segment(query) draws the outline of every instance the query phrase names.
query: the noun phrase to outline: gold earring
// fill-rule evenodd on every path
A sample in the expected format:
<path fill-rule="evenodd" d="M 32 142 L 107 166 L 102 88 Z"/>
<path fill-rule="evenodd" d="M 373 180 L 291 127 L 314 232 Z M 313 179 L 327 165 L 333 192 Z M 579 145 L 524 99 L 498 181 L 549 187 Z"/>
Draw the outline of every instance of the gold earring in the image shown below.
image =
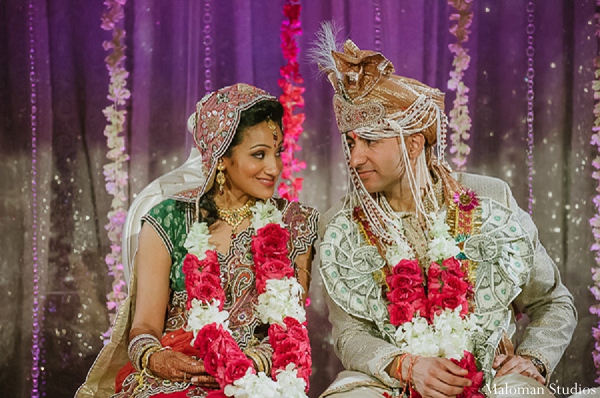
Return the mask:
<path fill-rule="evenodd" d="M 222 170 L 225 170 L 225 166 L 223 164 L 222 158 L 220 158 L 218 162 L 218 164 L 217 168 L 218 172 L 216 176 L 216 181 L 219 186 L 219 194 L 222 195 L 224 194 L 223 185 L 224 185 L 226 180 L 225 175 Z"/>

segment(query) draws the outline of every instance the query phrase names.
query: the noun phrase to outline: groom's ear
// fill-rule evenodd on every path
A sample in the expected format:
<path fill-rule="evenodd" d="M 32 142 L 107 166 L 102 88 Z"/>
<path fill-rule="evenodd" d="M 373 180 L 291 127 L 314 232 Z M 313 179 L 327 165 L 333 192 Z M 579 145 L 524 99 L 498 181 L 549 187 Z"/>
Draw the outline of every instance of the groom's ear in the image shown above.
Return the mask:
<path fill-rule="evenodd" d="M 422 152 L 424 148 L 425 143 L 425 139 L 423 134 L 419 133 L 415 133 L 405 138 L 405 142 L 408 153 L 410 159 L 416 159 Z"/>

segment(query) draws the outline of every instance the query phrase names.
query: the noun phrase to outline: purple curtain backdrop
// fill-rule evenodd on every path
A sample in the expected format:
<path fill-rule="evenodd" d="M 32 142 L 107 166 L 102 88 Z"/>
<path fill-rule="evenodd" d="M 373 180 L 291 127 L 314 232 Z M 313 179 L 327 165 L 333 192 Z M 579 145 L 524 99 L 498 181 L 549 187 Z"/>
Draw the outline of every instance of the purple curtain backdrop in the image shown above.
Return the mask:
<path fill-rule="evenodd" d="M 66 0 L 32 0 L 38 123 L 37 134 L 37 230 L 33 230 L 32 199 L 28 10 L 26 0 L 1 0 L 0 9 L 0 225 L 0 396 L 29 397 L 31 386 L 33 236 L 37 236 L 42 316 L 41 334 L 42 394 L 47 397 L 71 396 L 85 376 L 102 344 L 100 336 L 109 326 L 105 298 L 111 283 L 104 260 L 110 246 L 104 227 L 111 199 L 104 188 L 103 165 L 107 163 L 103 131 L 108 79 L 101 42 L 111 36 L 100 28 L 101 2 Z M 589 144 L 593 119 L 593 59 L 598 53 L 593 0 L 535 0 L 535 85 L 534 216 L 542 240 L 574 296 L 580 318 L 575 337 L 551 380 L 564 387 L 594 385 L 591 326 L 598 320 L 587 311 L 594 300 L 588 290 L 594 258 L 589 249 L 594 240 L 587 220 L 592 216 L 595 181 L 591 179 L 591 159 L 596 155 Z M 373 49 L 379 37 L 381 50 L 394 64 L 398 73 L 446 90 L 452 58 L 447 46 L 454 40 L 448 32 L 450 7 L 442 0 L 409 1 L 405 0 L 302 0 L 301 72 L 305 78 L 306 119 L 299 156 L 307 162 L 302 200 L 324 212 L 343 194 L 347 183 L 339 136 L 332 115 L 330 86 L 305 59 L 321 20 L 333 20 L 344 27 L 342 34 L 353 39 L 360 48 Z M 157 1 L 131 0 L 126 4 L 127 65 L 132 96 L 128 106 L 127 149 L 131 155 L 129 195 L 131 200 L 149 181 L 183 163 L 193 142 L 186 130 L 186 119 L 204 93 L 203 0 Z M 469 171 L 507 179 L 519 204 L 526 209 L 528 199 L 526 154 L 527 1 L 474 0 L 472 33 L 466 45 L 472 58 L 464 79 L 470 90 L 469 108 L 474 122 L 469 143 L 473 149 L 467 165 Z M 283 61 L 279 45 L 283 0 L 212 1 L 212 88 L 240 82 L 252 83 L 279 96 L 277 81 Z M 317 397 L 342 369 L 333 351 L 317 258 L 314 265 L 309 318 L 315 365 L 310 396 Z M 446 104 L 449 110 L 454 96 L 448 92 Z M 381 11 L 381 22 L 374 19 L 377 6 Z"/>

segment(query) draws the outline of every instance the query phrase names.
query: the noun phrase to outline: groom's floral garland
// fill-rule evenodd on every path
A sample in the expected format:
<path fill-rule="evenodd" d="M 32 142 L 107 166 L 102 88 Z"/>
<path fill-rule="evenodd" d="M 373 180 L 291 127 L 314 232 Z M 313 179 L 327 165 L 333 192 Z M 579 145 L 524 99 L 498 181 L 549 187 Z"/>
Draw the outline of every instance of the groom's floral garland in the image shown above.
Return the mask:
<path fill-rule="evenodd" d="M 287 244 L 290 234 L 284 227 L 281 213 L 273 204 L 257 202 L 252 208 L 252 226 L 255 232 L 251 245 L 255 268 L 256 289 L 259 294 L 256 309 L 259 318 L 262 322 L 270 324 L 268 335 L 273 351 L 271 376 L 254 370 L 252 361 L 244 354 L 232 336 L 228 324 L 229 313 L 223 309 L 225 294 L 221 285 L 220 268 L 215 247 L 209 243 L 210 234 L 206 223 L 195 223 L 189 232 L 185 245 L 188 250 L 183 266 L 187 293 L 188 327 L 194 334 L 192 345 L 198 349 L 198 357 L 203 360 L 206 371 L 216 379 L 222 389 L 210 393 L 208 397 L 306 397 L 311 369 L 311 356 L 307 330 L 304 324 L 306 320 L 305 311 L 300 302 L 303 289 L 294 276 L 294 272 L 288 253 Z"/>
<path fill-rule="evenodd" d="M 405 241 L 391 246 L 385 254 L 389 264 L 396 264 L 385 280 L 388 290 L 386 296 L 389 301 L 388 310 L 391 324 L 397 327 L 395 335 L 396 343 L 404 352 L 425 357 L 445 357 L 468 371 L 467 377 L 473 382 L 457 397 L 485 397 L 479 390 L 483 383 L 483 372 L 478 371 L 473 353 L 472 333 L 480 330 L 473 314 L 469 314 L 469 301 L 473 295 L 473 287 L 459 259 L 463 256 L 461 250 L 449 232 L 450 228 L 446 222 L 446 211 L 430 217 L 435 220 L 429 232 L 431 239 L 428 244 L 428 256 L 432 262 L 426 272 L 428 280 L 426 284 L 418 261 L 414 256 L 414 251 Z M 478 199 L 472 191 L 465 191 L 453 198 L 459 210 L 470 212 L 478 205 Z M 411 397 L 420 397 L 420 394 L 411 388 Z M 368 225 L 363 224 L 364 231 L 369 233 Z M 465 204 L 465 197 L 469 203 Z"/>

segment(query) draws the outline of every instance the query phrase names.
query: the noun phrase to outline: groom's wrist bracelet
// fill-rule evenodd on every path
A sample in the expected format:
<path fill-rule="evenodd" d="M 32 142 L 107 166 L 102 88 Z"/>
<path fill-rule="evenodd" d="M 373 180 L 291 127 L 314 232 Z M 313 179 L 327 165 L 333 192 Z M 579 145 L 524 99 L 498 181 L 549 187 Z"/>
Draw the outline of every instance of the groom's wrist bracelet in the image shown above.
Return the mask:
<path fill-rule="evenodd" d="M 395 376 L 399 381 L 402 385 L 404 383 L 402 371 L 402 366 L 404 359 L 410 354 L 408 353 L 403 353 L 399 358 L 396 367 L 395 372 L 396 372 Z"/>
<path fill-rule="evenodd" d="M 547 372 L 546 368 L 543 362 L 537 358 L 535 357 L 529 357 L 529 358 L 532 363 L 536 368 L 538 372 L 545 380 L 547 373 Z"/>

